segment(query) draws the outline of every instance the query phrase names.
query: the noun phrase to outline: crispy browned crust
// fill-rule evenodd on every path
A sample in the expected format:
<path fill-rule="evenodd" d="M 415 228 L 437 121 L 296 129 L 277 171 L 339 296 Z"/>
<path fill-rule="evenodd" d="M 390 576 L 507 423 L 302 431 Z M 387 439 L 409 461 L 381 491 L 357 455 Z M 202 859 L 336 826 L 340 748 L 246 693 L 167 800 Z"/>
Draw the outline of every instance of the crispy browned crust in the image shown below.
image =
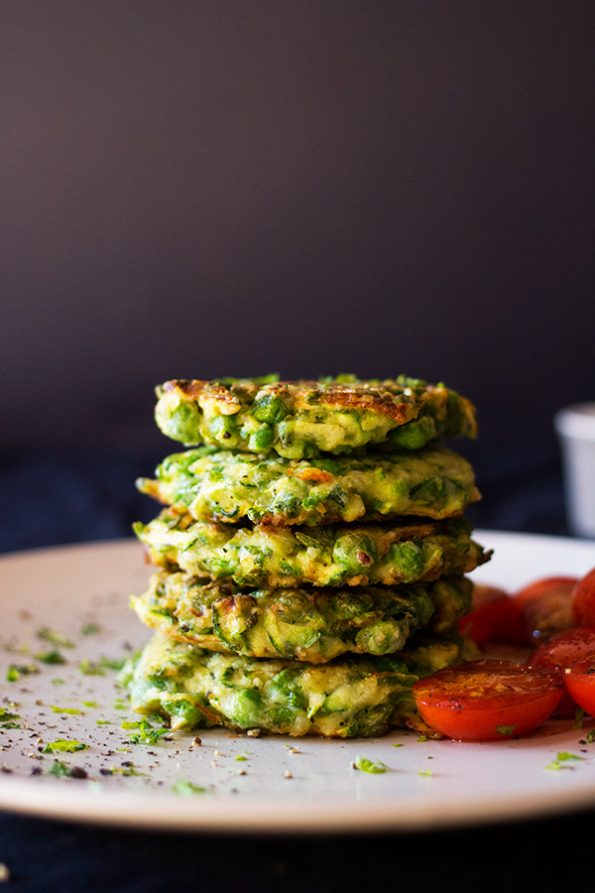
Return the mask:
<path fill-rule="evenodd" d="M 180 393 L 185 397 L 194 400 L 198 400 L 204 395 L 210 399 L 215 400 L 219 403 L 238 410 L 241 408 L 241 404 L 237 397 L 229 388 L 212 382 L 200 380 L 171 380 L 163 384 L 162 389 L 165 392 L 176 391 Z"/>
<path fill-rule="evenodd" d="M 188 399 L 200 402 L 201 398 L 216 402 L 229 413 L 240 410 L 243 406 L 250 405 L 258 392 L 264 388 L 271 397 L 279 396 L 299 410 L 312 410 L 319 406 L 325 406 L 366 411 L 387 416 L 401 424 L 410 419 L 414 413 L 411 401 L 403 400 L 395 393 L 378 385 L 364 382 L 351 384 L 333 383 L 322 383 L 311 380 L 269 383 L 263 386 L 248 382 L 243 382 L 227 387 L 216 382 L 197 380 L 173 379 L 162 384 L 162 392 L 176 391 Z"/>

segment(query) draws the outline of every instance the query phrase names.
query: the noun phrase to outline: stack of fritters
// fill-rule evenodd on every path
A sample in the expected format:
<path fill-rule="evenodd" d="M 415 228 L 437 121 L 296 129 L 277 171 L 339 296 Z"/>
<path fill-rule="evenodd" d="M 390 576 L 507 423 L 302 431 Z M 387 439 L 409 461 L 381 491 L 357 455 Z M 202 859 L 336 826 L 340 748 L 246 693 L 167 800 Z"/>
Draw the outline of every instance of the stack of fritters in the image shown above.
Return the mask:
<path fill-rule="evenodd" d="M 307 382 L 280 382 L 275 379 L 168 382 L 157 389 L 156 421 L 162 432 L 191 448 L 166 458 L 152 479 L 140 479 L 138 487 L 167 506 L 152 522 L 134 527 L 159 572 L 152 576 L 148 591 L 132 600 L 139 618 L 156 632 L 127 674 L 135 710 L 165 714 L 175 728 L 220 726 L 293 735 L 315 734 L 345 737 L 383 734 L 391 727 L 419 727 L 410 687 L 420 677 L 464 658 L 465 644 L 456 632 L 458 619 L 469 609 L 472 584 L 465 575 L 490 557 L 472 538 L 463 510 L 479 497 L 472 468 L 464 458 L 441 445 L 445 438 L 476 435 L 475 409 L 468 400 L 446 387 L 404 377 L 388 381 L 361 381 L 351 376 Z"/>

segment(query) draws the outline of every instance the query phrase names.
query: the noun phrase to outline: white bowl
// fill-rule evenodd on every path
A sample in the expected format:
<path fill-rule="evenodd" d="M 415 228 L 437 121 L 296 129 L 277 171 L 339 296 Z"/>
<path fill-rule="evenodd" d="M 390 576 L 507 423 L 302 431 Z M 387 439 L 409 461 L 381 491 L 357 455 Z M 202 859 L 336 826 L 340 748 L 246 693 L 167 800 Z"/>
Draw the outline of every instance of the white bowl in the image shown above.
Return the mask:
<path fill-rule="evenodd" d="M 571 531 L 578 536 L 595 538 L 595 402 L 569 406 L 560 410 L 554 417 L 554 424 L 560 440 L 562 453 L 568 520 Z"/>

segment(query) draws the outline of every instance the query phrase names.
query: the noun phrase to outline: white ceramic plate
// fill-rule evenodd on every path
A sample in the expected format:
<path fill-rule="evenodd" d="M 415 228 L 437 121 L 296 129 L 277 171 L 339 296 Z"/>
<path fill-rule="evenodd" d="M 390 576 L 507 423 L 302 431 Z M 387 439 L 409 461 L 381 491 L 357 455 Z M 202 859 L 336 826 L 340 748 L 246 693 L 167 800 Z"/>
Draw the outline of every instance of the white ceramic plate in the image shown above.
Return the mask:
<path fill-rule="evenodd" d="M 414 734 L 394 733 L 385 738 L 352 741 L 245 737 L 218 730 L 201 733 L 202 745 L 194 744 L 192 735 L 178 733 L 152 746 L 126 744 L 131 733 L 120 726 L 131 719 L 117 686 L 115 671 L 100 664 L 101 658 L 118 658 L 143 642 L 148 634 L 128 607 L 129 594 L 142 591 L 150 573 L 136 540 L 17 553 L 0 559 L 0 686 L 5 724 L 0 731 L 0 807 L 35 815 L 151 828 L 246 832 L 318 832 L 426 829 L 489 821 L 511 820 L 595 806 L 595 744 L 583 743 L 591 721 L 582 729 L 572 729 L 570 721 L 553 721 L 531 737 L 488 744 L 468 744 L 446 741 L 419 741 Z M 477 530 L 474 538 L 495 550 L 492 562 L 473 573 L 473 579 L 511 588 L 548 574 L 580 575 L 595 564 L 594 542 Z M 56 647 L 38 635 L 44 626 L 68 636 L 75 647 L 57 647 L 66 664 L 38 664 L 31 656 Z M 43 754 L 46 744 L 57 739 L 77 739 L 88 746 L 78 753 Z M 358 755 L 387 764 L 385 774 L 368 774 L 351 768 Z M 54 760 L 85 770 L 88 779 L 50 776 Z M 41 672 L 7 682 L 8 667 L 37 663 Z M 206 790 L 186 797 L 172 792 L 172 786 L 179 780 L 190 782 Z M 546 768 L 562 750 L 580 756 L 556 770 Z M 89 670 L 99 666 L 103 676 L 82 673 L 81 664 Z M 6 721 L 7 712 L 20 718 Z"/>

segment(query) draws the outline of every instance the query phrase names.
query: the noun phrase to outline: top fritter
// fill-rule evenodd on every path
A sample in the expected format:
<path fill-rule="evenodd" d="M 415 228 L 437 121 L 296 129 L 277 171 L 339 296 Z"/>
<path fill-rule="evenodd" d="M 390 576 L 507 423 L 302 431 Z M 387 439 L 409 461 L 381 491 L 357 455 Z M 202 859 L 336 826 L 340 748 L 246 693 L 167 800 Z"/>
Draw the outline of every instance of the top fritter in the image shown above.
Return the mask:
<path fill-rule="evenodd" d="M 350 374 L 313 381 L 282 382 L 274 376 L 253 379 L 171 380 L 157 387 L 156 423 L 165 435 L 188 446 L 207 444 L 220 448 L 260 453 L 274 452 L 285 458 L 298 459 L 317 456 L 322 453 L 346 454 L 368 445 L 384 445 L 405 449 L 418 449 L 434 439 L 476 435 L 475 408 L 469 400 L 442 384 L 433 385 L 421 380 L 400 376 L 393 380 L 360 380 Z"/>

